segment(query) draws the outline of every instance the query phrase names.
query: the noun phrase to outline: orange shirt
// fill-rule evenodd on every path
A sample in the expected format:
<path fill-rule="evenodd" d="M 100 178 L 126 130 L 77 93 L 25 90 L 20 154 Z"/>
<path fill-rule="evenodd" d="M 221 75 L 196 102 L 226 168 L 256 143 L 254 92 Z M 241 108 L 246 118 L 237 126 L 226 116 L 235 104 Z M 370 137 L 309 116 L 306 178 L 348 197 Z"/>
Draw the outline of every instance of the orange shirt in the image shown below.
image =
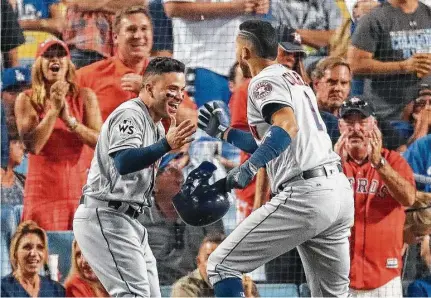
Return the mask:
<path fill-rule="evenodd" d="M 89 283 L 84 280 L 77 274 L 76 274 L 71 279 L 66 282 L 65 287 L 66 293 L 66 297 L 101 297 L 101 296 L 94 292 L 93 288 L 91 287 Z M 105 296 L 108 297 L 110 296 Z"/>
<path fill-rule="evenodd" d="M 130 91 L 124 91 L 121 87 L 121 78 L 128 73 L 134 73 L 134 71 L 123 64 L 117 55 L 109 58 L 102 60 L 79 69 L 77 72 L 77 84 L 82 87 L 87 87 L 93 90 L 96 94 L 98 99 L 103 121 L 122 103 L 132 98 L 136 98 L 138 94 Z M 148 64 L 149 60 L 147 60 L 146 65 Z"/>
<path fill-rule="evenodd" d="M 134 73 L 134 71 L 123 64 L 123 63 L 115 54 L 115 56 L 102 60 L 79 69 L 77 72 L 77 82 L 80 87 L 87 87 L 93 90 L 97 96 L 102 116 L 103 121 L 121 104 L 129 99 L 137 97 L 139 95 L 134 92 L 121 90 L 121 78 L 128 73 Z M 192 100 L 186 95 L 180 107 L 196 108 L 196 106 Z M 169 127 L 169 121 L 164 122 L 165 126 Z M 149 62 L 147 59 L 145 69 Z M 141 75 L 146 71 L 144 69 Z"/>
<path fill-rule="evenodd" d="M 233 93 L 230 100 L 229 104 L 229 108 L 231 113 L 231 127 L 245 131 L 249 131 L 247 116 L 248 87 L 250 82 L 250 78 L 241 84 Z M 247 203 L 248 207 L 246 213 L 247 217 L 251 212 L 253 207 L 255 191 L 256 187 L 256 179 L 253 180 L 246 188 L 242 189 L 236 189 L 237 198 Z M 251 156 L 248 153 L 241 151 L 240 156 L 240 160 L 241 164 L 247 160 Z"/>
<path fill-rule="evenodd" d="M 355 219 L 350 241 L 350 255 L 351 259 L 350 280 L 350 287 L 359 290 L 366 290 L 375 289 L 385 284 L 394 278 L 401 275 L 402 263 L 403 231 L 405 219 L 404 207 L 389 194 L 387 187 L 376 170 L 372 168 L 370 162 L 361 165 L 349 160 L 343 163 L 344 172 L 350 181 L 354 190 L 355 208 Z M 411 183 L 415 184 L 412 170 L 405 160 L 396 152 L 382 149 L 382 155 L 394 170 Z"/>

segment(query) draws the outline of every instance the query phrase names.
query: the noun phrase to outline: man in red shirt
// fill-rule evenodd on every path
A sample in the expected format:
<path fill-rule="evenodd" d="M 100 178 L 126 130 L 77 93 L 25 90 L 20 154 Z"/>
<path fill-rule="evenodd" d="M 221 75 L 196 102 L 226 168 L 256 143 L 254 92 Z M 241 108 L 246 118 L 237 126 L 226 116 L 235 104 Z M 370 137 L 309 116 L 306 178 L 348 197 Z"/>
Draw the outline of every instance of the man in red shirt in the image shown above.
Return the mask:
<path fill-rule="evenodd" d="M 342 158 L 344 172 L 351 182 L 354 191 L 355 205 L 355 219 L 350 241 L 351 249 L 351 259 L 350 282 L 351 294 L 355 297 L 375 296 L 382 297 L 402 297 L 401 273 L 402 267 L 403 230 L 405 219 L 404 207 L 412 205 L 415 201 L 415 187 L 413 173 L 406 161 L 396 152 L 382 148 L 382 137 L 374 117 L 374 110 L 370 103 L 358 97 L 352 97 L 344 102 L 341 107 L 339 124 L 341 136 L 335 147 L 335 151 L 339 153 Z"/>
<path fill-rule="evenodd" d="M 82 68 L 77 71 L 78 82 L 81 87 L 87 87 L 92 89 L 96 94 L 98 98 L 103 120 L 107 118 L 110 113 L 122 103 L 132 98 L 137 97 L 140 87 L 142 76 L 148 64 L 153 41 L 153 35 L 151 19 L 147 9 L 143 6 L 133 6 L 122 10 L 116 14 L 114 22 L 114 42 L 116 46 L 116 54 L 111 57 L 92 64 Z"/>
<path fill-rule="evenodd" d="M 113 27 L 114 34 L 114 43 L 116 47 L 116 52 L 114 56 L 97 62 L 84 67 L 77 71 L 77 78 L 79 86 L 91 88 L 96 94 L 98 98 L 103 121 L 108 117 L 110 113 L 122 103 L 132 98 L 137 97 L 141 88 L 142 76 L 149 62 L 149 58 L 153 43 L 153 31 L 151 18 L 146 6 L 130 6 L 118 12 L 115 16 Z M 179 124 L 183 120 L 197 117 L 195 112 L 196 108 L 194 104 L 187 96 L 182 103 L 177 114 L 177 120 Z"/>

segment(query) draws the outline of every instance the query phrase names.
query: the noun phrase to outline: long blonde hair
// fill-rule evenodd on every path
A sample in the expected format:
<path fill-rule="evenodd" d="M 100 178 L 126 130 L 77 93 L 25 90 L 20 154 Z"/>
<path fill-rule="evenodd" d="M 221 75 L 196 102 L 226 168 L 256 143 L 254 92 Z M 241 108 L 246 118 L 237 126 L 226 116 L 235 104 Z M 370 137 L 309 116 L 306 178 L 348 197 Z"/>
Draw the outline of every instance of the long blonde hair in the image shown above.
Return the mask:
<path fill-rule="evenodd" d="M 12 238 L 10 248 L 10 262 L 12 267 L 13 273 L 16 273 L 18 266 L 18 262 L 16 253 L 20 243 L 23 237 L 29 234 L 35 234 L 39 236 L 42 241 L 44 245 L 44 258 L 43 262 L 46 266 L 48 258 L 48 240 L 46 232 L 42 228 L 38 226 L 36 222 L 28 220 L 21 223 L 18 227 L 15 233 Z"/>
<path fill-rule="evenodd" d="M 31 101 L 35 107 L 42 110 L 45 105 L 46 97 L 47 93 L 46 86 L 46 81 L 43 74 L 42 67 L 42 57 L 38 57 L 35 61 L 32 67 L 32 83 L 31 88 L 32 90 Z M 70 84 L 69 94 L 71 94 L 73 99 L 78 95 L 79 89 L 75 81 L 76 77 L 76 72 L 75 67 L 71 60 L 68 57 L 68 69 L 66 73 L 65 80 Z"/>
<path fill-rule="evenodd" d="M 79 267 L 77 261 L 77 256 L 76 258 L 78 244 L 76 240 L 74 238 L 72 245 L 71 266 L 71 268 L 66 279 L 64 284 L 66 285 L 72 281 L 75 275 L 77 275 L 83 280 L 90 285 L 90 286 L 95 294 L 100 293 L 103 289 L 106 293 L 106 291 L 103 287 L 103 286 L 100 282 L 100 281 L 97 282 L 86 279 L 83 274 L 79 269 Z"/>

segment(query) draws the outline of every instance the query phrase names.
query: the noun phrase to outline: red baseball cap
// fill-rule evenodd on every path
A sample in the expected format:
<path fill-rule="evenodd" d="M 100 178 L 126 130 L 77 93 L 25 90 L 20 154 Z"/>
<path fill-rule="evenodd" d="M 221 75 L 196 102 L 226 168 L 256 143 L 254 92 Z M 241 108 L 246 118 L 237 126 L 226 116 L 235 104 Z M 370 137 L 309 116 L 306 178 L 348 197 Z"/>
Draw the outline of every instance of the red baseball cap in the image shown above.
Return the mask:
<path fill-rule="evenodd" d="M 36 58 L 40 57 L 41 56 L 52 46 L 57 45 L 63 48 L 65 51 L 68 57 L 70 58 L 70 52 L 68 47 L 67 44 L 60 40 L 55 38 L 51 38 L 49 39 L 48 39 L 39 44 L 38 49 L 36 54 Z"/>

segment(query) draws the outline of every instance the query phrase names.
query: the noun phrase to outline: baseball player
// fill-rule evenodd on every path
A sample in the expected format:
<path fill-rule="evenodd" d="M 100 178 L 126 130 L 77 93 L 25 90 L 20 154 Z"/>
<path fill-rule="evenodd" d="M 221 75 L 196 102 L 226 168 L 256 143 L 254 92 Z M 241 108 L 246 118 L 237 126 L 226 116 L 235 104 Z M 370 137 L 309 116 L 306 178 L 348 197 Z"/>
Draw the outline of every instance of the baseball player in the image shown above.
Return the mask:
<path fill-rule="evenodd" d="M 183 92 L 185 85 L 184 64 L 171 58 L 155 58 L 149 64 L 144 74 L 142 87 L 139 97 L 130 100 L 117 107 L 103 124 L 86 184 L 83 190 L 83 199 L 75 214 L 73 225 L 75 236 L 83 254 L 105 288 L 112 297 L 120 296 L 161 297 L 155 258 L 147 242 L 148 236 L 146 229 L 136 219 L 142 212 L 143 208 L 151 205 L 150 197 L 153 189 L 157 167 L 162 156 L 170 150 L 179 148 L 190 141 L 195 128 L 190 121 L 184 121 L 176 127 L 175 114 L 183 98 Z M 160 119 L 171 117 L 171 124 L 166 136 Z"/>
<path fill-rule="evenodd" d="M 211 255 L 207 267 L 209 279 L 218 297 L 242 297 L 241 274 L 255 269 L 272 259 L 298 246 L 312 296 L 347 296 L 349 287 L 349 245 L 348 238 L 353 220 L 354 203 L 352 189 L 340 166 L 340 158 L 332 149 L 331 142 L 318 111 L 315 95 L 298 74 L 275 62 L 277 54 L 277 41 L 275 29 L 267 22 L 255 20 L 242 23 L 236 42 L 237 59 L 241 66 L 249 68 L 253 76 L 248 91 L 247 115 L 251 133 L 229 128 L 220 115 L 224 112 L 216 106 L 209 104 L 200 109 L 198 126 L 209 134 L 223 139 L 252 154 L 246 162 L 230 171 L 225 179 L 226 190 L 245 187 L 252 179 L 259 168 L 266 167 L 273 195 L 271 200 L 248 216 Z"/>

